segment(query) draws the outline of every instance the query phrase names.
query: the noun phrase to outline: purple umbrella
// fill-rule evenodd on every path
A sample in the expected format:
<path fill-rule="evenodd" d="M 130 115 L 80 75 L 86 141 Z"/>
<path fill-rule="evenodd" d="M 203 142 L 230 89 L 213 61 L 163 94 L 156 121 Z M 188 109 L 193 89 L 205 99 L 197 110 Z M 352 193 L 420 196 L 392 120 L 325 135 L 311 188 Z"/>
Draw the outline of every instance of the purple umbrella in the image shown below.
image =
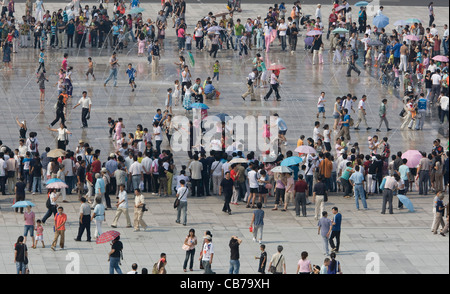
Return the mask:
<path fill-rule="evenodd" d="M 438 55 L 432 58 L 432 59 L 436 61 L 443 62 L 448 62 L 449 60 L 446 56 L 440 55 Z"/>
<path fill-rule="evenodd" d="M 306 37 L 305 36 L 304 43 L 305 41 L 305 45 L 310 46 L 312 46 L 313 40 L 314 42 L 314 37 L 308 37 L 310 36 Z"/>

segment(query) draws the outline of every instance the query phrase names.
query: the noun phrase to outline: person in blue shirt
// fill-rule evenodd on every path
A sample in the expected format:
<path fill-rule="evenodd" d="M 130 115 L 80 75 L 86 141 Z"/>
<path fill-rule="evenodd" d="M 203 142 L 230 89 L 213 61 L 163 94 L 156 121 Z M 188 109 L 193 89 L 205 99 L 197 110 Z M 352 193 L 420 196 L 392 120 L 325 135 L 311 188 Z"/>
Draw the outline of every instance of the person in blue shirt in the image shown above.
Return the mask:
<path fill-rule="evenodd" d="M 133 68 L 131 63 L 128 64 L 128 70 L 127 68 L 126 74 L 127 74 L 129 79 L 129 83 L 132 89 L 132 92 L 134 92 L 136 87 L 135 80 L 137 72 L 136 69 Z"/>
<path fill-rule="evenodd" d="M 428 101 L 425 96 L 424 93 L 421 93 L 418 101 L 417 104 L 418 111 L 417 112 L 418 114 L 416 118 L 417 121 L 416 126 L 416 130 L 422 130 L 423 128 L 424 123 L 427 110 L 427 103 Z"/>
<path fill-rule="evenodd" d="M 400 63 L 400 49 L 402 46 L 401 42 L 400 44 L 397 38 L 396 40 L 395 38 L 394 45 L 392 48 L 392 49 L 394 52 L 394 65 L 399 65 Z"/>
<path fill-rule="evenodd" d="M 367 210 L 367 205 L 365 196 L 364 185 L 364 175 L 361 173 L 359 164 L 358 166 L 357 164 L 355 167 L 355 172 L 350 176 L 349 180 L 352 185 L 353 185 L 354 189 L 355 201 L 357 210 L 359 210 L 359 199 L 360 197 L 363 204 L 364 209 Z"/>
<path fill-rule="evenodd" d="M 347 144 L 351 139 L 349 131 L 350 123 L 351 116 L 348 114 L 348 109 L 344 107 L 343 112 L 344 116 L 340 123 L 342 124 L 342 127 L 339 132 L 337 136 L 339 138 L 343 136 L 346 141 L 343 141 Z"/>
<path fill-rule="evenodd" d="M 39 66 L 36 72 L 37 75 L 42 67 L 44 73 L 45 71 L 46 73 L 45 66 L 45 55 L 44 53 L 45 49 L 43 48 L 41 48 L 39 56 Z"/>
<path fill-rule="evenodd" d="M 338 212 L 338 208 L 333 206 L 332 211 L 333 215 L 334 214 L 332 222 L 331 234 L 329 239 L 330 247 L 332 248 L 331 252 L 339 252 L 340 244 L 340 237 L 341 229 L 342 215 Z M 334 238 L 336 238 L 336 244 L 334 244 Z"/>
<path fill-rule="evenodd" d="M 212 81 L 207 81 L 204 90 L 204 94 L 206 99 L 215 99 L 216 94 L 216 90 L 212 84 Z"/>
<path fill-rule="evenodd" d="M 118 44 L 119 31 L 120 27 L 118 26 L 116 22 L 114 22 L 112 28 L 113 43 L 113 47 L 116 47 Z"/>
<path fill-rule="evenodd" d="M 288 130 L 286 122 L 283 119 L 282 120 L 276 112 L 274 115 L 276 118 L 276 125 L 278 129 L 278 134 L 280 142 L 281 143 L 285 142 L 284 143 L 284 145 L 287 145 L 287 140 L 285 136 Z"/>

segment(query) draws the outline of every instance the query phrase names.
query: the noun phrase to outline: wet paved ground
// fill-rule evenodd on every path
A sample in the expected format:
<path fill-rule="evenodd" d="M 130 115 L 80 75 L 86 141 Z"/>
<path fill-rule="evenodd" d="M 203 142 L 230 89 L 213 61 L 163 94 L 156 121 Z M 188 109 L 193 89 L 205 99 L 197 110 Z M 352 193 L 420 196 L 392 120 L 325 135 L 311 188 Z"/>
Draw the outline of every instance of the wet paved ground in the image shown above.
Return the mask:
<path fill-rule="evenodd" d="M 39 51 L 32 49 L 21 49 L 13 56 L 12 69 L 1 68 L 1 108 L 0 139 L 8 146 L 15 147 L 18 136 L 18 129 L 14 118 L 26 119 L 30 131 L 37 131 L 41 149 L 47 146 L 56 147 L 56 136 L 45 129 L 54 118 L 54 106 L 57 95 L 55 86 L 63 52 L 69 52 L 69 65 L 74 67 L 73 81 L 74 97 L 69 103 L 69 109 L 76 104 L 84 89 L 93 100 L 93 109 L 88 129 L 81 129 L 81 109 L 69 110 L 67 127 L 72 133 L 69 149 L 74 149 L 79 138 L 102 150 L 102 162 L 113 149 L 108 133 L 107 117 L 123 118 L 126 132 L 134 132 L 134 126 L 139 123 L 149 128 L 156 108 L 163 108 L 167 90 L 179 76 L 175 63 L 178 55 L 174 33 L 169 28 L 157 75 L 153 73 L 145 57 L 136 57 L 137 49 L 129 47 L 118 57 L 120 65 L 118 87 L 113 89 L 111 81 L 105 88 L 102 83 L 109 73 L 107 63 L 112 50 L 86 49 L 46 50 L 48 79 L 44 111 L 40 113 L 39 96 L 35 73 Z M 351 130 L 352 142 L 359 142 L 362 154 L 367 152 L 367 136 L 373 136 L 378 123 L 378 107 L 381 100 L 386 97 L 389 102 L 388 119 L 393 130 L 387 134 L 384 127 L 379 137 L 388 136 L 393 152 L 411 149 L 430 151 L 433 139 L 440 138 L 446 145 L 447 139 L 442 135 L 449 132 L 437 122 L 437 110 L 430 111 L 423 131 L 399 130 L 401 122 L 398 115 L 402 107 L 400 94 L 391 88 L 380 87 L 376 70 L 364 70 L 360 77 L 345 78 L 346 65 L 333 65 L 325 45 L 324 65 L 312 65 L 312 55 L 303 51 L 303 37 L 300 37 L 296 54 L 281 53 L 277 40 L 267 58 L 288 67 L 280 73 L 282 102 L 261 100 L 268 88 L 256 90 L 257 101 L 243 101 L 240 97 L 246 90 L 245 78 L 252 68 L 252 60 L 257 51 L 252 50 L 248 56 L 241 58 L 232 50 L 223 50 L 217 55 L 221 65 L 220 84 L 215 84 L 222 94 L 219 100 L 205 102 L 210 106 L 209 115 L 225 112 L 231 115 L 269 115 L 277 112 L 289 125 L 287 150 L 294 149 L 299 135 L 312 136 L 317 111 L 316 102 L 321 91 L 326 92 L 326 119 L 320 119 L 321 123 L 333 124 L 332 114 L 334 97 L 352 93 L 359 98 L 365 93 L 368 97 L 367 120 L 372 129 L 368 133 L 363 125 L 359 132 Z M 422 197 L 412 192 L 411 196 L 417 212 L 395 211 L 394 215 L 380 215 L 381 196 L 369 198 L 369 211 L 356 211 L 352 201 L 333 195 L 325 209 L 330 211 L 332 206 L 338 206 L 344 217 L 341 252 L 338 257 L 345 273 L 364 273 L 367 263 L 366 253 L 375 252 L 380 256 L 380 273 L 448 273 L 448 239 L 430 234 L 432 215 L 432 196 Z M 150 211 L 143 217 L 151 229 L 147 232 L 133 233 L 131 229 L 123 229 L 123 220 L 119 224 L 125 248 L 122 270 L 129 270 L 133 261 L 150 269 L 161 251 L 167 252 L 169 260 L 168 273 L 181 273 L 184 256 L 181 246 L 189 227 L 195 228 L 199 236 L 208 228 L 213 232 L 216 251 L 213 269 L 219 273 L 227 273 L 229 257 L 228 239 L 232 235 L 237 235 L 245 241 L 241 246 L 241 273 L 256 273 L 257 263 L 253 257 L 259 254 L 259 245 L 252 243 L 248 228 L 252 213 L 241 205 L 233 209 L 234 214 L 230 216 L 221 214 L 222 200 L 217 197 L 190 199 L 189 206 L 188 227 L 180 227 L 174 223 L 176 214 L 172 207 L 172 199 L 162 199 L 147 195 Z M 282 213 L 266 209 L 264 239 L 269 255 L 274 253 L 278 244 L 283 244 L 288 261 L 288 273 L 294 273 L 301 251 L 307 250 L 314 265 L 324 261 L 311 205 L 306 218 L 296 218 L 293 211 Z M 79 254 L 81 273 L 108 273 L 107 257 L 108 245 L 72 242 L 78 228 L 77 216 L 79 205 L 75 195 L 70 203 L 64 205 L 70 219 L 66 236 L 66 252 L 53 252 L 49 249 L 37 249 L 30 253 L 31 271 L 42 273 L 64 273 L 67 265 L 66 255 L 72 252 Z M 0 228 L 1 240 L 0 273 L 14 273 L 12 244 L 22 232 L 22 218 L 9 208 L 13 198 L 9 196 L 1 198 Z M 212 76 L 212 65 L 215 60 L 204 52 L 193 51 L 196 65 L 191 71 L 193 78 Z M 406 14 L 424 19 L 426 8 L 405 7 L 392 9 L 384 9 L 392 23 Z M 136 92 L 131 93 L 125 72 L 126 64 L 131 62 L 138 72 Z M 265 13 L 266 6 L 248 5 L 238 17 L 242 19 Z M 97 81 L 85 81 L 88 56 L 93 56 Z M 38 205 L 34 210 L 39 218 L 46 212 L 43 196 L 26 196 Z M 188 24 L 192 24 L 203 16 L 197 6 L 188 4 Z M 441 32 L 448 14 L 448 7 L 436 9 L 436 22 Z M 52 240 L 52 225 L 47 225 L 44 236 L 48 248 Z M 187 162 L 186 152 L 174 154 L 179 166 Z M 108 211 L 103 229 L 108 230 L 114 213 Z M 215 12 L 223 11 L 222 5 L 212 4 L 208 8 Z M 143 4 L 147 11 L 156 11 L 158 4 Z M 174 114 L 185 115 L 182 107 L 174 107 Z M 314 14 L 314 6 L 303 5 L 304 9 Z M 51 10 L 62 5 L 52 3 L 45 7 Z M 322 14 L 328 13 L 330 7 L 323 5 Z M 18 16 L 24 8 L 17 6 Z M 154 18 L 155 13 L 143 14 Z"/>

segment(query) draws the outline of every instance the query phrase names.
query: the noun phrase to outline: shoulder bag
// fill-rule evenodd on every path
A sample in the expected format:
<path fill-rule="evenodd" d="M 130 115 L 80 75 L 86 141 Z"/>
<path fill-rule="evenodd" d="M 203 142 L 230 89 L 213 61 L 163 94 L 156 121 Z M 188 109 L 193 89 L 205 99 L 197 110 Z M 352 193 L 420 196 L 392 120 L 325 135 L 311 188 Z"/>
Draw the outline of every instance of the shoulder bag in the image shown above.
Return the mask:
<path fill-rule="evenodd" d="M 279 259 L 276 265 L 276 266 L 271 265 L 270 269 L 269 270 L 272 274 L 276 273 L 276 269 L 280 262 L 282 257 L 284 256 L 282 255 L 280 255 Z"/>
<path fill-rule="evenodd" d="M 180 199 L 183 198 L 184 195 L 187 191 L 187 187 L 186 189 L 182 195 L 180 197 L 176 198 L 176 199 L 173 205 L 174 207 L 175 210 L 179 205 L 180 203 Z"/>

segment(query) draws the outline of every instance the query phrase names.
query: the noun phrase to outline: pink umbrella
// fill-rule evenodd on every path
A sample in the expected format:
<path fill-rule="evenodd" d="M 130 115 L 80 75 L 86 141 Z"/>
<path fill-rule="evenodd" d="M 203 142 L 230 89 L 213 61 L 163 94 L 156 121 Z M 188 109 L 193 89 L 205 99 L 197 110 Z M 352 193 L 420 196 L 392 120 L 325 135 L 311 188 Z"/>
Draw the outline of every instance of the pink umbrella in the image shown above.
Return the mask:
<path fill-rule="evenodd" d="M 336 13 L 337 12 L 341 10 L 346 8 L 346 7 L 341 5 L 335 8 Z"/>
<path fill-rule="evenodd" d="M 312 30 L 310 31 L 305 35 L 310 36 L 322 35 L 322 32 L 318 30 Z"/>
<path fill-rule="evenodd" d="M 266 69 L 269 70 L 282 70 L 287 68 L 279 64 L 272 64 Z"/>
<path fill-rule="evenodd" d="M 446 56 L 440 55 L 438 55 L 432 58 L 432 59 L 436 61 L 443 62 L 448 62 L 449 60 Z"/>
<path fill-rule="evenodd" d="M 416 168 L 419 164 L 419 162 L 422 158 L 423 157 L 421 153 L 417 150 L 409 150 L 402 154 L 402 159 L 407 159 L 407 161 L 406 165 L 410 168 Z"/>
<path fill-rule="evenodd" d="M 409 35 L 405 36 L 405 39 L 413 41 L 418 41 L 420 40 L 417 36 L 413 35 Z"/>
<path fill-rule="evenodd" d="M 293 151 L 300 153 L 305 154 L 315 154 L 318 152 L 313 148 L 309 146 L 303 145 L 298 147 Z"/>

